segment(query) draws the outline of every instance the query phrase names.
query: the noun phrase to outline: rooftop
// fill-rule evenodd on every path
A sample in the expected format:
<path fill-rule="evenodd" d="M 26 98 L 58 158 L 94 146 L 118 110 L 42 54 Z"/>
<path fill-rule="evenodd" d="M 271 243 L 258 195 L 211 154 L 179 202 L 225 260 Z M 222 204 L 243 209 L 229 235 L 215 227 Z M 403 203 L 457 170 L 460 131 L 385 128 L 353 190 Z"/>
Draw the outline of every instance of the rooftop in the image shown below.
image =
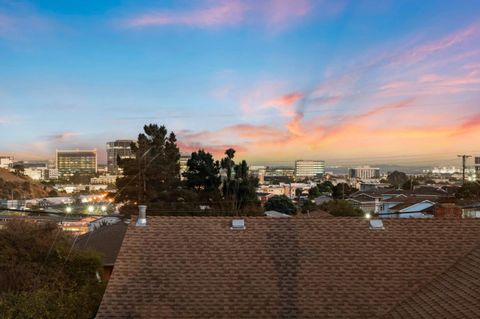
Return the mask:
<path fill-rule="evenodd" d="M 101 253 L 103 258 L 103 266 L 110 266 L 114 265 L 116 259 L 123 241 L 128 226 L 123 222 L 118 222 L 118 223 L 103 226 L 93 231 L 87 233 L 79 237 L 75 244 L 76 247 L 82 249 L 90 249 L 95 250 Z"/>
<path fill-rule="evenodd" d="M 371 230 L 369 220 L 352 218 L 245 218 L 245 230 L 230 230 L 232 218 L 218 217 L 148 217 L 147 227 L 135 227 L 134 221 L 130 224 L 99 310 L 97 318 L 152 318 L 165 317 L 188 318 L 269 318 L 292 317 L 327 318 L 370 318 L 375 317 L 418 318 L 416 309 L 426 315 L 422 318 L 436 318 L 437 310 L 448 316 L 450 311 L 437 308 L 439 298 L 462 298 L 469 303 L 465 309 L 479 309 L 480 279 L 472 268 L 480 269 L 480 260 L 471 253 L 478 252 L 480 244 L 480 220 L 463 220 L 441 219 L 412 220 L 406 219 L 383 220 L 384 230 Z M 420 299 L 424 303 L 419 307 L 414 295 L 430 293 L 431 286 L 444 285 L 443 297 Z M 469 282 L 460 277 L 451 283 L 449 278 L 452 268 L 469 275 Z M 458 312 L 459 305 L 452 310 L 452 315 Z"/>

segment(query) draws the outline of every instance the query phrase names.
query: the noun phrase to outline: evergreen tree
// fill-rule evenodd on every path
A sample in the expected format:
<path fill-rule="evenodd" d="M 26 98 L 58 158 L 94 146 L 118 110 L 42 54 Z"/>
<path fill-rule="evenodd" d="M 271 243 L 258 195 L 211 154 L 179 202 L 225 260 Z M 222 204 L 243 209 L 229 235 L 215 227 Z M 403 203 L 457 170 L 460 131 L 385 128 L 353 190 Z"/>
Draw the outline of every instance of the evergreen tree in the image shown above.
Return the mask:
<path fill-rule="evenodd" d="M 144 133 L 139 134 L 137 142 L 131 145 L 131 149 L 136 158 L 121 160 L 118 162 L 119 166 L 123 171 L 123 177 L 117 180 L 117 186 L 118 192 L 116 198 L 117 202 L 138 203 L 142 203 L 146 204 L 167 202 L 172 201 L 171 195 L 171 191 L 177 188 L 180 184 L 180 167 L 179 165 L 180 153 L 176 143 L 176 136 L 172 131 L 169 135 L 165 126 L 159 126 L 155 124 L 151 124 L 144 127 Z"/>
<path fill-rule="evenodd" d="M 219 169 L 219 163 L 214 160 L 212 154 L 208 153 L 203 150 L 199 150 L 198 152 L 193 152 L 190 159 L 187 162 L 188 169 L 183 175 L 186 179 L 186 186 L 200 192 L 200 191 L 207 192 L 217 192 L 220 184 Z"/>

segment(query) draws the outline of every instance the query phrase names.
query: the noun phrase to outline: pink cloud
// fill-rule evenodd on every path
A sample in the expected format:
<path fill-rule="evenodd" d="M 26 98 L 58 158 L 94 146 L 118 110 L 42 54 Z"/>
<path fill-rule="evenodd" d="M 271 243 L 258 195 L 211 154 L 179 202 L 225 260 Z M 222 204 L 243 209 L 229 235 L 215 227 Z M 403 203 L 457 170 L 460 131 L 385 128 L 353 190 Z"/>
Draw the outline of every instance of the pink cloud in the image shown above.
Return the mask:
<path fill-rule="evenodd" d="M 266 19 L 269 24 L 278 25 L 282 24 L 289 21 L 305 16 L 309 13 L 312 8 L 312 5 L 309 0 L 272 0 L 268 1 L 264 1 L 265 4 L 262 10 Z"/>
<path fill-rule="evenodd" d="M 199 27 L 213 27 L 223 25 L 234 25 L 243 21 L 245 12 L 248 8 L 240 1 L 233 0 L 231 1 L 222 1 L 213 6 L 190 11 L 179 12 L 169 11 L 159 11 L 146 14 L 131 19 L 126 22 L 126 26 L 133 27 L 160 26 L 169 25 L 183 25 Z"/>
<path fill-rule="evenodd" d="M 136 28 L 141 27 L 176 25 L 180 25 L 203 28 L 209 28 L 225 26 L 232 26 L 246 23 L 255 25 L 262 24 L 269 26 L 284 27 L 289 24 L 309 15 L 312 10 L 312 0 L 267 0 L 263 1 L 251 0 L 213 0 L 204 3 L 198 7 L 188 10 L 153 10 L 147 13 L 132 17 L 121 23 L 126 27 Z M 338 6 L 329 5 L 321 1 L 322 7 L 326 13 L 335 14 L 339 11 Z"/>
<path fill-rule="evenodd" d="M 437 40 L 431 41 L 425 44 L 415 46 L 402 52 L 389 57 L 390 62 L 395 65 L 402 64 L 413 64 L 418 62 L 438 53 L 446 51 L 459 45 L 475 38 L 480 34 L 480 27 L 478 23 L 471 24 L 472 25 L 443 37 Z"/>
<path fill-rule="evenodd" d="M 271 107 L 286 107 L 291 106 L 296 103 L 302 98 L 303 98 L 303 93 L 299 92 L 292 92 L 275 99 L 266 102 L 265 105 Z"/>

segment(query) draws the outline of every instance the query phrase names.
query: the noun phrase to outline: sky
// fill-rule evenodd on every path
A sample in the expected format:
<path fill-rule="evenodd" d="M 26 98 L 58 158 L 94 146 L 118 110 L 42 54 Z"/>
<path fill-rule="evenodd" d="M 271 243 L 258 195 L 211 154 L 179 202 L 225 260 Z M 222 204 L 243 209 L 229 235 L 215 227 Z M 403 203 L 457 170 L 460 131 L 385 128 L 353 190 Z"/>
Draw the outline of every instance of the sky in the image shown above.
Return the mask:
<path fill-rule="evenodd" d="M 480 154 L 480 1 L 408 0 L 238 0 L 116 1 L 112 0 L 26 1 L 0 0 L 0 155 L 12 155 L 19 159 L 54 158 L 55 149 L 98 148 L 100 162 L 105 160 L 105 142 L 116 139 L 136 138 L 145 123 L 157 123 L 176 133 L 181 151 L 188 152 L 203 148 L 220 156 L 227 147 L 236 148 L 238 156 L 252 163 L 289 163 L 296 159 L 324 159 L 331 165 L 347 163 L 394 163 L 407 165 L 450 164 L 458 161 L 456 154 Z"/>

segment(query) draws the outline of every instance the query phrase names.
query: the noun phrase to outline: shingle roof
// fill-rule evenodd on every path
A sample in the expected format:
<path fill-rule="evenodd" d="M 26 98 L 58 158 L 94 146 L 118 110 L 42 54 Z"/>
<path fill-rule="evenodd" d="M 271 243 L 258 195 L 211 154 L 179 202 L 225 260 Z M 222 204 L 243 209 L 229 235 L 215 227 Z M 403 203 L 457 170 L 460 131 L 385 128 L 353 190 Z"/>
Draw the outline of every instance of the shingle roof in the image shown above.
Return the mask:
<path fill-rule="evenodd" d="M 460 260 L 480 244 L 480 220 L 427 219 L 423 220 L 397 219 L 383 220 L 385 230 L 370 230 L 368 220 L 351 218 L 299 218 L 277 219 L 259 217 L 245 219 L 246 230 L 230 230 L 231 218 L 215 217 L 148 217 L 148 226 L 135 228 L 133 221 L 129 227 L 98 313 L 98 318 L 368 318 L 396 314 L 395 306 L 434 282 L 436 276 L 440 280 L 447 270 L 464 262 L 479 267 L 479 258 Z M 460 276 L 456 283 L 445 283 L 445 299 L 450 295 L 448 289 L 472 302 L 471 296 L 480 294 L 479 286 L 473 286 L 470 290 L 459 287 L 463 280 Z M 400 318 L 417 318 L 405 315 Z"/>
<path fill-rule="evenodd" d="M 95 230 L 80 236 L 75 243 L 75 247 L 82 249 L 90 249 L 98 251 L 102 254 L 103 262 L 104 266 L 113 266 L 121 247 L 128 226 L 122 221 L 114 224 L 103 226 Z"/>
<path fill-rule="evenodd" d="M 385 317 L 394 319 L 413 318 L 468 318 L 475 319 L 480 318 L 480 246 L 476 246 L 474 249 L 439 276 L 423 287 L 417 292 L 410 297 L 402 301 L 389 312 Z"/>

